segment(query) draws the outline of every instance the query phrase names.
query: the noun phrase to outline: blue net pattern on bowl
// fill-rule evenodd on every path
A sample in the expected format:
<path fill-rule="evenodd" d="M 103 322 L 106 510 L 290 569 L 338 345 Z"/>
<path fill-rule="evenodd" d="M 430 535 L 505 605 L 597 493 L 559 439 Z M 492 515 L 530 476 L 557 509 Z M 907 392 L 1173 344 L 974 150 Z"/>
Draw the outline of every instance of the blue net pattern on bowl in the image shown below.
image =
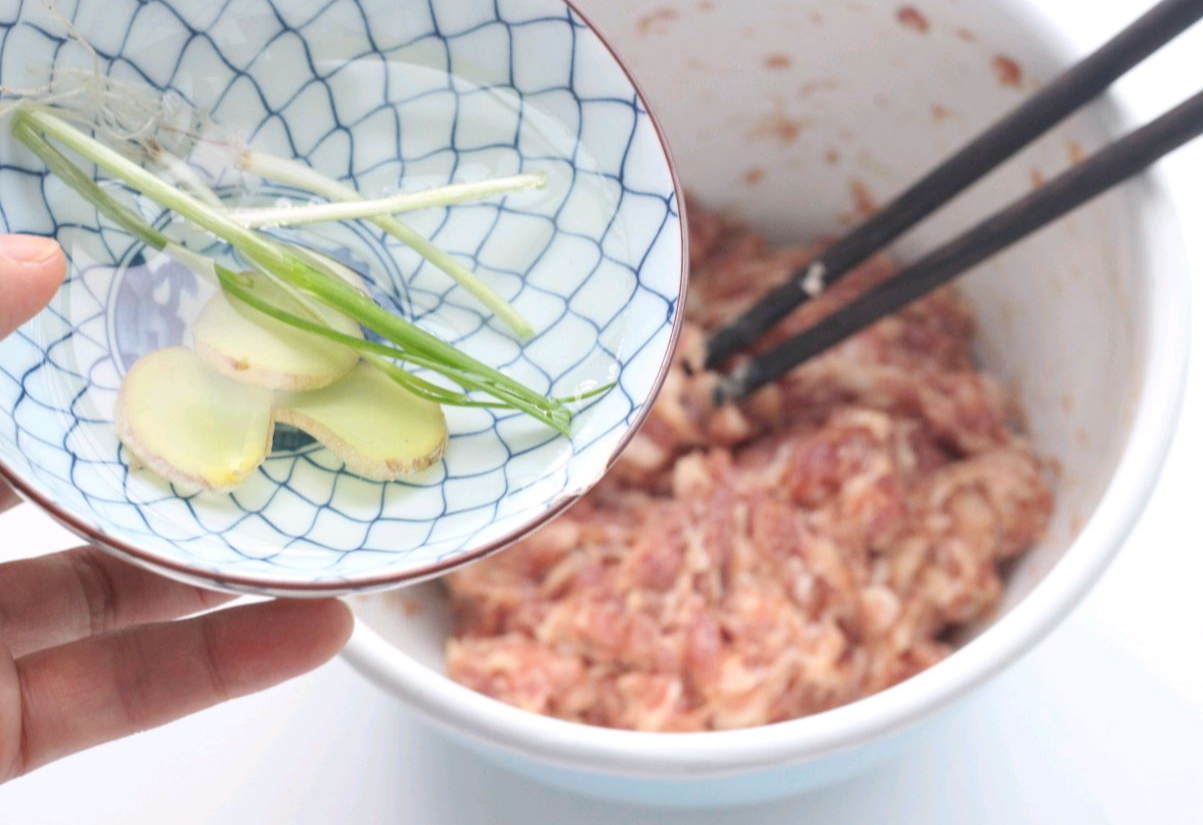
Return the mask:
<path fill-rule="evenodd" d="M 299 158 L 366 191 L 539 169 L 554 182 L 547 193 L 407 215 L 408 222 L 465 262 L 536 324 L 537 336 L 521 345 L 449 278 L 370 224 L 355 224 L 330 235 L 327 249 L 364 271 L 375 298 L 542 391 L 566 395 L 586 380 L 617 379 L 617 388 L 578 416 L 572 439 L 555 436 L 517 413 L 449 409 L 453 437 L 445 462 L 422 476 L 389 485 L 358 478 L 322 448 L 284 429 L 257 477 L 229 495 L 188 493 L 132 469 L 111 428 L 111 410 L 122 375 L 141 353 L 185 340 L 187 324 L 211 291 L 187 270 L 137 245 L 82 204 L 6 134 L 0 139 L 0 229 L 57 235 L 73 259 L 69 280 L 50 308 L 0 346 L 0 461 L 79 523 L 202 578 L 234 586 L 243 577 L 282 587 L 325 582 L 334 591 L 447 563 L 510 534 L 599 478 L 622 438 L 640 416 L 667 354 L 678 306 L 682 247 L 677 198 L 658 134 L 629 80 L 582 21 L 557 0 L 494 2 L 459 0 L 206 3 L 115 0 L 58 7 L 94 48 L 103 71 L 114 77 L 173 91 L 207 110 L 252 146 Z M 0 0 L 0 85 L 35 86 L 53 65 L 89 65 L 90 58 L 36 2 Z M 496 101 L 516 101 L 512 124 Z M 163 215 L 139 200 L 138 206 L 162 223 Z"/>

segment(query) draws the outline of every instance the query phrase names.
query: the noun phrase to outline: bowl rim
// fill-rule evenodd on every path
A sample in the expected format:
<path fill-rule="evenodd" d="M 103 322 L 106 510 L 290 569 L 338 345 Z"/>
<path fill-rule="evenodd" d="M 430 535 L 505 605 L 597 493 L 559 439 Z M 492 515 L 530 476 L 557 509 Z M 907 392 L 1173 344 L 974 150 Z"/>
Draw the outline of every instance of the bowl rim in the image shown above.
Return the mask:
<path fill-rule="evenodd" d="M 996 622 L 943 661 L 889 689 L 831 710 L 789 721 L 740 730 L 691 733 L 655 733 L 606 729 L 545 717 L 504 704 L 458 684 L 401 652 L 360 620 L 343 654 L 350 664 L 380 686 L 399 696 L 433 724 L 470 740 L 556 766 L 616 776 L 646 779 L 696 779 L 720 777 L 815 760 L 895 735 L 935 713 L 1008 666 L 1037 644 L 1080 602 L 1124 544 L 1153 491 L 1175 434 L 1183 399 L 1189 355 L 1191 300 L 1190 268 L 1175 207 L 1161 170 L 1155 167 L 1125 185 L 1123 209 L 1135 225 L 1133 256 L 1143 272 L 1164 274 L 1147 277 L 1145 358 L 1137 367 L 1137 401 L 1118 463 L 1089 519 L 1055 565 L 1025 597 Z M 1032 2 L 1012 10 L 1050 56 L 1065 66 L 1080 54 Z M 1110 121 L 1110 133 L 1133 121 L 1121 98 L 1111 91 L 1096 102 Z"/>
<path fill-rule="evenodd" d="M 613 466 L 644 423 L 668 375 L 684 323 L 683 303 L 687 294 L 689 275 L 689 238 L 685 195 L 668 139 L 647 97 L 629 68 L 611 44 L 571 0 L 559 0 L 596 38 L 622 72 L 648 117 L 662 152 L 671 181 L 677 210 L 680 239 L 680 270 L 678 282 L 677 303 L 665 352 L 644 404 L 607 456 L 603 472 L 592 482 L 561 497 L 535 518 L 471 552 L 405 571 L 350 578 L 336 582 L 289 581 L 250 575 L 228 575 L 180 561 L 163 558 L 117 538 L 41 494 L 0 458 L 0 481 L 6 481 L 22 498 L 35 504 L 71 532 L 110 554 L 170 577 L 196 584 L 233 591 L 288 597 L 325 597 L 380 590 L 433 578 L 463 565 L 475 562 L 502 550 L 555 519 L 586 494 Z"/>

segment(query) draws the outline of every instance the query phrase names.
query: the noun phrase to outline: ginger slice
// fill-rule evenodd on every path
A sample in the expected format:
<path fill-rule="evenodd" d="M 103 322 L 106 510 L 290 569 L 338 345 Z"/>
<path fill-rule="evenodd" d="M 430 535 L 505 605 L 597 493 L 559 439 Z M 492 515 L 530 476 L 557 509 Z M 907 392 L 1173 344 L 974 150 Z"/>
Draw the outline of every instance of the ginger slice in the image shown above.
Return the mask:
<path fill-rule="evenodd" d="M 270 449 L 274 427 L 272 412 L 273 394 L 267 390 L 232 380 L 210 369 L 192 350 L 178 346 L 152 352 L 140 358 L 126 376 L 119 393 L 114 417 L 119 440 L 138 460 L 166 480 L 208 490 L 230 490 L 246 479 L 264 461 Z"/>
<path fill-rule="evenodd" d="M 326 388 L 308 392 L 281 393 L 277 398 L 275 416 L 278 422 L 291 425 L 311 435 L 334 453 L 353 472 L 370 480 L 389 481 L 427 469 L 441 459 L 446 449 L 448 434 L 445 418 L 439 405 L 410 393 L 374 366 L 361 362 L 345 376 Z"/>
<path fill-rule="evenodd" d="M 193 345 L 200 357 L 214 370 L 234 380 L 272 390 L 299 391 L 319 389 L 329 385 L 347 374 L 359 360 L 359 354 L 350 348 L 279 321 L 222 292 L 213 296 L 192 327 Z M 245 273 L 259 297 L 275 306 L 302 317 L 316 312 L 314 320 L 339 332 L 362 338 L 361 327 L 342 314 L 313 300 L 302 302 L 260 273 Z"/>

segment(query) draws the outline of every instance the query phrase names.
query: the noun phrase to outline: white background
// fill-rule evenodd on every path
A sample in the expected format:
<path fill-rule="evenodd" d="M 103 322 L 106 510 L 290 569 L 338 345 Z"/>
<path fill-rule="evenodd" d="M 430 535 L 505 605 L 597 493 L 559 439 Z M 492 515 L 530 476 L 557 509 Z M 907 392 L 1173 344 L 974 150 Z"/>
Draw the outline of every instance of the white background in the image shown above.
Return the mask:
<path fill-rule="evenodd" d="M 302 680 L 154 731 L 68 759 L 0 788 L 0 825 L 155 825 L 309 823 L 645 823 L 962 823 L 1143 823 L 1203 824 L 1203 545 L 1197 525 L 1203 501 L 1198 469 L 1203 447 L 1203 143 L 1182 150 L 1161 165 L 1180 208 L 1196 280 L 1194 364 L 1181 428 L 1157 494 L 1121 556 L 1083 605 L 1037 650 L 944 717 L 943 723 L 897 761 L 836 787 L 797 800 L 744 811 L 674 814 L 610 806 L 556 792 L 493 768 L 445 744 L 339 661 Z M 1130 107 L 1146 120 L 1203 87 L 1203 24 L 1123 80 L 1118 90 Z M 1042 6 L 1085 50 L 1101 42 L 1152 3 L 1148 0 L 1044 0 Z M 71 539 L 27 506 L 0 517 L 7 558 L 15 535 L 22 555 L 66 547 Z"/>

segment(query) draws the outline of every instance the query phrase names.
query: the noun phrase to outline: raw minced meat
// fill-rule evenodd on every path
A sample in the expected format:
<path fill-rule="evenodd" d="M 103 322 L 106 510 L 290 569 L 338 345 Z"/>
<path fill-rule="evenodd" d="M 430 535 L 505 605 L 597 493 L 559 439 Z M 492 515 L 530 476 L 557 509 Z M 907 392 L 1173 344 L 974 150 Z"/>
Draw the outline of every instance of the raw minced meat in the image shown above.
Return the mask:
<path fill-rule="evenodd" d="M 696 208 L 691 209 L 692 282 L 681 346 L 660 398 L 613 473 L 563 517 L 502 554 L 446 577 L 457 625 L 446 651 L 451 678 L 485 694 L 534 712 L 585 723 L 646 731 L 698 731 L 762 725 L 821 711 L 887 688 L 949 655 L 948 632 L 992 610 L 1001 595 L 1000 565 L 1040 539 L 1053 503 L 1039 461 L 1017 429 L 1014 406 L 999 382 L 975 368 L 970 351 L 974 325 L 970 310 L 954 290 L 944 289 L 884 320 L 736 406 L 712 406 L 713 375 L 684 369 L 699 358 L 705 336 L 810 259 L 808 248 L 773 248 L 752 231 Z M 763 344 L 768 345 L 804 327 L 893 272 L 885 258 L 875 258 L 793 314 Z"/>

